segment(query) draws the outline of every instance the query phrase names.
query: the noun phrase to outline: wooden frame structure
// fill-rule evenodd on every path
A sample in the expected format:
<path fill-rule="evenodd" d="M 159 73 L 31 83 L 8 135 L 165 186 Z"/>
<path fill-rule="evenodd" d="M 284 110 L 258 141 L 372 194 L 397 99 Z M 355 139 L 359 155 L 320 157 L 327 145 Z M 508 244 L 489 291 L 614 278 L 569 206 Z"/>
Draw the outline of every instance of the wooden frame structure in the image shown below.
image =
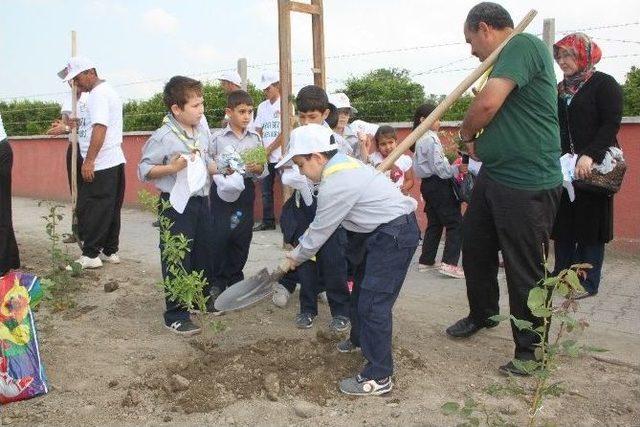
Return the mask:
<path fill-rule="evenodd" d="M 293 114 L 292 105 L 292 77 L 291 44 L 291 12 L 312 14 L 313 63 L 314 84 L 326 89 L 326 73 L 324 56 L 323 5 L 323 0 L 313 0 L 309 3 L 287 0 L 278 0 L 279 55 L 281 100 L 281 133 L 283 154 L 287 151 L 290 132 L 292 127 Z"/>

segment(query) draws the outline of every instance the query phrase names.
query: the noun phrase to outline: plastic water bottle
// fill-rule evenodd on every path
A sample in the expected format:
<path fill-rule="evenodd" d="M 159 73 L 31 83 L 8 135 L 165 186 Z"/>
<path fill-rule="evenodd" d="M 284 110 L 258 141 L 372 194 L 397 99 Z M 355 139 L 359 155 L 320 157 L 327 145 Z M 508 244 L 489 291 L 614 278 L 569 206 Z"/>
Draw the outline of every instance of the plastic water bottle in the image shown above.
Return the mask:
<path fill-rule="evenodd" d="M 230 223 L 230 227 L 232 230 L 236 228 L 241 221 L 243 213 L 241 211 L 237 211 L 231 216 Z"/>

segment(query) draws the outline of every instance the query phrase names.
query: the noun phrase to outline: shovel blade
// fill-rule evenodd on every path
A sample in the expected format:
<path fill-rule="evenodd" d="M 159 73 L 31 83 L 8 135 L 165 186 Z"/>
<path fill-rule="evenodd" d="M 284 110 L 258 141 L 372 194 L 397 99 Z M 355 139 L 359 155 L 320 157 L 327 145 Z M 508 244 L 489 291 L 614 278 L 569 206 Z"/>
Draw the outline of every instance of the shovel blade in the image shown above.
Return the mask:
<path fill-rule="evenodd" d="M 244 308 L 256 303 L 271 295 L 274 290 L 272 284 L 272 276 L 265 267 L 255 275 L 236 283 L 229 287 L 218 296 L 214 302 L 214 306 L 216 310 L 223 312 L 236 310 Z"/>

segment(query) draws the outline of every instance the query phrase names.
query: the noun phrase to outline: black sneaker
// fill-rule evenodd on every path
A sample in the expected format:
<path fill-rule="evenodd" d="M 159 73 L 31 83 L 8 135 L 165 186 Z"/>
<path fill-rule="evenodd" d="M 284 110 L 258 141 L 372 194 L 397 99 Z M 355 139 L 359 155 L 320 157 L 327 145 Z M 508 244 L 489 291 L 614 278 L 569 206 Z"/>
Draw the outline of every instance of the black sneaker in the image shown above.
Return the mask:
<path fill-rule="evenodd" d="M 262 223 L 258 223 L 253 227 L 253 231 L 258 231 L 275 230 L 275 224 L 269 224 L 261 222 Z"/>
<path fill-rule="evenodd" d="M 195 335 L 201 333 L 201 328 L 194 323 L 189 319 L 181 321 L 175 321 L 169 325 L 165 324 L 165 327 L 170 330 L 170 331 L 179 335 L 187 337 Z"/>
<path fill-rule="evenodd" d="M 309 313 L 300 313 L 296 316 L 295 321 L 296 327 L 302 329 L 308 329 L 312 327 L 314 319 L 315 316 L 314 316 Z"/>
<path fill-rule="evenodd" d="M 214 286 L 210 289 L 209 297 L 206 303 L 207 312 L 216 316 L 224 314 L 224 312 L 219 310 L 215 308 L 215 302 L 217 298 L 222 292 L 218 287 Z"/>
<path fill-rule="evenodd" d="M 337 350 L 341 353 L 351 353 L 356 352 L 361 350 L 359 346 L 354 345 L 350 340 L 351 339 L 345 339 L 347 340 L 340 341 L 337 345 Z"/>
<path fill-rule="evenodd" d="M 333 317 L 329 324 L 330 329 L 337 332 L 343 332 L 349 329 L 350 325 L 350 319 L 344 316 L 336 316 L 334 317 Z"/>

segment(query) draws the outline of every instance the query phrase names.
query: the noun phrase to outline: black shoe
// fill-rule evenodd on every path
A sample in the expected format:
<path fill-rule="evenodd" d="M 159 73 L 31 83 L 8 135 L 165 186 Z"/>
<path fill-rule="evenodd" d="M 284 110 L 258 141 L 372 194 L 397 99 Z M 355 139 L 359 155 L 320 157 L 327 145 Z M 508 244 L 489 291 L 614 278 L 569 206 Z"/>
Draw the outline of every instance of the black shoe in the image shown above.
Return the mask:
<path fill-rule="evenodd" d="M 531 374 L 525 371 L 520 369 L 513 364 L 513 361 L 511 361 L 506 364 L 499 367 L 499 372 L 505 375 L 512 375 L 525 377 L 526 376 L 531 376 Z"/>
<path fill-rule="evenodd" d="M 300 313 L 296 316 L 295 321 L 296 327 L 300 329 L 308 329 L 312 327 L 315 316 L 309 313 Z"/>
<path fill-rule="evenodd" d="M 457 338 L 462 338 L 469 337 L 473 335 L 483 328 L 491 328 L 497 326 L 499 322 L 488 320 L 481 324 L 477 323 L 469 317 L 464 317 L 466 318 L 461 319 L 454 324 L 448 328 L 446 330 L 447 335 Z"/>
<path fill-rule="evenodd" d="M 215 286 L 211 288 L 209 296 L 206 303 L 207 312 L 215 315 L 219 315 L 223 314 L 223 312 L 216 309 L 214 305 L 217 298 L 221 293 L 221 291 L 217 286 L 216 288 Z"/>
<path fill-rule="evenodd" d="M 253 231 L 258 231 L 275 230 L 275 224 L 269 224 L 261 222 L 262 223 L 258 223 L 253 227 Z"/>

